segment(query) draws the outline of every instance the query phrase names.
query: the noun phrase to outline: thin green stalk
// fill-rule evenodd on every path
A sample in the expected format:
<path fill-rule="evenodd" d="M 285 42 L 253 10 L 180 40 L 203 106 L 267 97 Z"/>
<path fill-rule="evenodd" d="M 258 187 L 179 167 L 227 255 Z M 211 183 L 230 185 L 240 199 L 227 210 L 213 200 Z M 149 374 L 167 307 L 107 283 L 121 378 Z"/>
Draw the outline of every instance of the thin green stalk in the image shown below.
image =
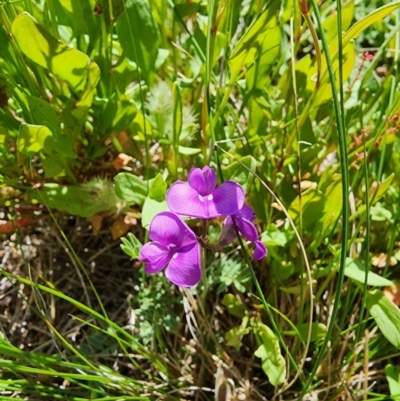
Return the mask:
<path fill-rule="evenodd" d="M 342 231 L 341 246 L 340 263 L 335 294 L 335 300 L 325 338 L 318 355 L 312 370 L 305 385 L 298 398 L 300 401 L 307 392 L 324 357 L 331 338 L 337 314 L 340 307 L 340 297 L 344 279 L 344 271 L 347 254 L 347 243 L 349 235 L 349 228 L 348 224 L 349 214 L 349 206 L 348 202 L 349 196 L 349 182 L 347 152 L 346 135 L 343 122 L 342 108 L 339 102 L 337 89 L 335 81 L 335 74 L 331 57 L 320 14 L 318 5 L 316 0 L 311 0 L 318 26 L 323 49 L 325 54 L 333 97 L 333 102 L 338 132 L 340 162 L 342 178 Z M 342 30 L 340 13 L 341 15 L 340 1 L 337 0 L 338 26 L 338 35 L 339 49 L 342 45 Z M 339 54 L 339 65 L 341 65 L 341 58 L 342 54 Z M 339 86 L 343 86 L 343 82 L 339 82 Z"/>
<path fill-rule="evenodd" d="M 369 254 L 370 248 L 370 241 L 371 223 L 370 208 L 368 188 L 369 188 L 369 172 L 366 153 L 365 139 L 364 142 L 364 163 L 365 185 L 366 189 L 365 193 L 366 217 L 366 225 L 365 248 L 365 272 L 363 288 L 362 301 L 359 316 L 359 321 L 363 320 L 364 316 L 365 308 L 365 302 L 367 290 L 367 284 L 368 274 L 370 266 L 370 258 Z M 355 340 L 355 344 L 359 342 L 360 338 L 361 338 L 363 325 L 360 324 L 357 329 Z"/>

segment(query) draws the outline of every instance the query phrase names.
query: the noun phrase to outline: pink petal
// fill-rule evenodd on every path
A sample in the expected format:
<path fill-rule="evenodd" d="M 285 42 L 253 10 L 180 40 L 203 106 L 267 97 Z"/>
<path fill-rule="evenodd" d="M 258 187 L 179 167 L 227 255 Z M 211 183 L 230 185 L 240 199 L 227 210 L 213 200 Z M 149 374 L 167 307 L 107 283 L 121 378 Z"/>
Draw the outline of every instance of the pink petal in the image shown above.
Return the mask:
<path fill-rule="evenodd" d="M 188 182 L 191 187 L 197 191 L 200 195 L 205 196 L 210 194 L 215 188 L 217 184 L 217 178 L 214 169 L 205 166 L 202 170 L 195 168 L 191 170 L 188 176 Z"/>
<path fill-rule="evenodd" d="M 244 203 L 245 196 L 242 187 L 238 184 L 234 182 L 230 181 L 226 181 L 220 186 L 215 189 L 212 193 L 212 199 L 207 202 L 208 206 L 208 217 L 215 217 L 219 216 L 232 215 L 239 212 L 242 207 Z"/>
<path fill-rule="evenodd" d="M 191 242 L 195 242 L 196 238 L 194 234 L 190 229 L 178 216 L 173 213 L 167 211 L 158 213 L 152 220 L 150 224 L 149 233 L 150 239 L 164 245 L 174 245 L 179 248 L 184 243 Z"/>
<path fill-rule="evenodd" d="M 259 260 L 265 257 L 267 253 L 267 251 L 266 246 L 260 241 L 258 240 L 254 242 L 255 244 L 255 249 L 253 253 L 253 257 L 255 260 Z"/>
<path fill-rule="evenodd" d="M 171 211 L 176 213 L 182 215 L 201 218 L 209 218 L 208 214 L 206 202 L 202 201 L 202 196 L 194 189 L 187 183 L 180 181 L 176 181 L 170 188 L 167 192 L 166 198 L 168 206 Z"/>
<path fill-rule="evenodd" d="M 164 269 L 167 265 L 170 258 L 170 254 L 169 249 L 167 246 L 153 242 L 143 245 L 140 250 L 140 254 L 139 261 L 146 263 L 145 272 L 151 274 L 157 273 Z"/>
<path fill-rule="evenodd" d="M 173 256 L 166 270 L 166 277 L 173 283 L 179 286 L 186 287 L 190 287 L 195 285 L 199 282 L 201 277 L 200 256 L 200 248 L 198 244 L 189 251 L 187 252 L 181 252 Z"/>

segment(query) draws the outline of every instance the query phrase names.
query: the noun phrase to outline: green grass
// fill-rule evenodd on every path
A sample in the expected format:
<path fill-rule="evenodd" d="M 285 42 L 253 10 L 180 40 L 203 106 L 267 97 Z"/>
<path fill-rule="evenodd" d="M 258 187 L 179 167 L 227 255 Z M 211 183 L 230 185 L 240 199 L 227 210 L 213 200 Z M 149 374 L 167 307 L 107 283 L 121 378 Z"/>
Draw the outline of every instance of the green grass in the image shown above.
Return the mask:
<path fill-rule="evenodd" d="M 363 2 L 231 1 L 189 2 L 158 0 L 29 0 L 0 2 L 0 152 L 2 257 L 0 295 L 0 399 L 125 400 L 341 399 L 395 399 L 399 398 L 400 314 L 396 286 L 399 269 L 400 90 L 399 86 L 400 2 L 379 1 Z M 244 186 L 248 203 L 255 209 L 261 241 L 268 247 L 268 257 L 258 263 L 250 260 L 248 245 L 240 239 L 220 252 L 204 250 L 205 276 L 195 289 L 178 289 L 162 275 L 147 276 L 137 259 L 140 246 L 148 240 L 148 222 L 163 207 L 166 189 L 177 179 L 186 180 L 190 168 L 210 165 L 218 171 L 220 181 L 233 179 Z M 188 222 L 197 234 L 205 231 L 211 244 L 217 241 L 221 227 L 216 219 L 201 227 L 195 220 Z M 123 248 L 131 259 L 120 250 L 121 238 L 129 232 Z"/>

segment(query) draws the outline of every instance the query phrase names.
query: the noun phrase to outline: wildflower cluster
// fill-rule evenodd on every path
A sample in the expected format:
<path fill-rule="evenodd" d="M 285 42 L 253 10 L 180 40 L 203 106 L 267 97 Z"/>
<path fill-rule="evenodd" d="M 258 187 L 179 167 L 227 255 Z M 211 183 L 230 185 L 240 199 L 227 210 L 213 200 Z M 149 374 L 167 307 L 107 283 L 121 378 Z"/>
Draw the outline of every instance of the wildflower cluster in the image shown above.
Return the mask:
<path fill-rule="evenodd" d="M 149 230 L 149 238 L 153 241 L 141 247 L 139 261 L 146 263 L 145 272 L 151 274 L 155 274 L 166 268 L 166 277 L 173 283 L 179 286 L 188 287 L 196 285 L 201 277 L 200 252 L 200 242 L 206 246 L 204 242 L 198 240 L 196 236 L 188 226 L 178 215 L 204 219 L 219 217 L 225 217 L 222 226 L 221 236 L 218 244 L 211 247 L 216 250 L 228 245 L 236 238 L 236 229 L 246 239 L 254 243 L 255 247 L 253 258 L 257 260 L 262 259 L 266 254 L 266 247 L 258 238 L 257 230 L 253 223 L 255 216 L 253 210 L 248 206 L 244 204 L 245 196 L 243 189 L 238 183 L 227 181 L 217 187 L 217 177 L 214 169 L 207 166 L 202 169 L 194 167 L 189 173 L 188 182 L 178 181 L 173 184 L 167 192 L 166 199 L 170 211 L 158 213 L 151 222 Z"/>

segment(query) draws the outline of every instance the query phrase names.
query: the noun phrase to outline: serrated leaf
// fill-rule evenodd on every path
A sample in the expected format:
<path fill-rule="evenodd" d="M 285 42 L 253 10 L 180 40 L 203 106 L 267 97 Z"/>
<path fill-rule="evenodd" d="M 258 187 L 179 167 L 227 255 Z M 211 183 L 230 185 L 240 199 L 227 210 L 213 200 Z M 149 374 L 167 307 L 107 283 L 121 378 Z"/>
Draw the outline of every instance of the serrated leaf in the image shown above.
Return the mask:
<path fill-rule="evenodd" d="M 128 233 L 127 237 L 121 238 L 121 249 L 129 256 L 133 259 L 137 259 L 139 256 L 140 252 L 139 252 L 142 245 L 135 235 L 131 233 Z"/>

